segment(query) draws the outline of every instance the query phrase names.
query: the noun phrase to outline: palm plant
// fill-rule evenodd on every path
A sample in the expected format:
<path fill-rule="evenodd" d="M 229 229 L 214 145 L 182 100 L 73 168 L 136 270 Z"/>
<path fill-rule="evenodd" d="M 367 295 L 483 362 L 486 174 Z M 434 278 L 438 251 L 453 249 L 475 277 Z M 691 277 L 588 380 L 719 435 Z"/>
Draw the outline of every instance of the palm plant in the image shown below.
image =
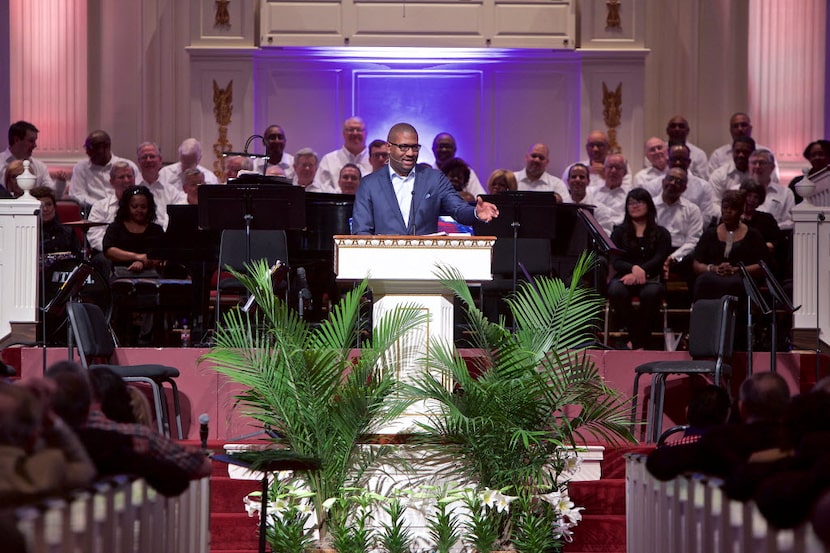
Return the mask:
<path fill-rule="evenodd" d="M 318 459 L 320 467 L 298 473 L 298 477 L 311 492 L 321 542 L 326 543 L 328 517 L 326 500 L 337 497 L 343 488 L 361 486 L 365 481 L 368 469 L 390 450 L 380 447 L 371 448 L 360 446 L 360 439 L 395 419 L 409 405 L 399 394 L 391 363 L 394 358 L 389 352 L 399 338 L 425 321 L 422 310 L 401 307 L 388 311 L 375 323 L 372 340 L 363 342 L 359 355 L 352 353 L 358 335 L 360 300 L 368 285 L 365 281 L 346 294 L 319 327 L 313 329 L 273 293 L 270 270 L 264 261 L 248 267 L 249 275 L 231 271 L 256 298 L 259 309 L 253 314 L 234 309 L 226 316 L 224 326 L 217 331 L 215 346 L 202 358 L 213 362 L 213 368 L 245 388 L 237 397 L 237 404 L 275 436 L 274 442 L 302 456 Z"/>
<path fill-rule="evenodd" d="M 514 333 L 507 329 L 503 320 L 498 323 L 488 321 L 474 303 L 468 287 L 457 271 L 448 267 L 438 268 L 438 277 L 462 302 L 470 323 L 470 343 L 480 352 L 473 360 L 472 371 L 456 351 L 440 343 L 430 349 L 427 367 L 408 388 L 413 398 L 429 398 L 434 406 L 426 421 L 420 424 L 425 443 L 432 448 L 434 465 L 446 475 L 489 488 L 506 490 L 528 502 L 531 496 L 557 488 L 557 480 L 565 465 L 564 450 L 575 448 L 578 441 L 589 434 L 613 442 L 633 439 L 628 430 L 627 403 L 618 393 L 604 384 L 594 364 L 584 349 L 598 318 L 602 300 L 594 291 L 578 284 L 593 265 L 593 257 L 584 255 L 578 262 L 568 286 L 558 279 L 540 278 L 524 284 L 507 301 L 515 322 Z M 445 388 L 446 374 L 457 384 L 453 390 Z"/>

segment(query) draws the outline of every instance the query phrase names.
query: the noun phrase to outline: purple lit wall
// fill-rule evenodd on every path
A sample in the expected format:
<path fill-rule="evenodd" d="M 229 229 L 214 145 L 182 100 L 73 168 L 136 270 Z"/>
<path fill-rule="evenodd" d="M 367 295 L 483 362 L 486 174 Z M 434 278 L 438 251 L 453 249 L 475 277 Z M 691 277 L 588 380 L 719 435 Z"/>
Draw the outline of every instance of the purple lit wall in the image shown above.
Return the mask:
<path fill-rule="evenodd" d="M 321 154 L 342 147 L 342 121 L 353 114 L 363 117 L 367 124 L 367 142 L 377 138 L 385 139 L 388 129 L 397 122 L 406 121 L 417 127 L 422 145 L 421 161 L 432 163 L 431 143 L 436 134 L 445 131 L 454 135 L 459 148 L 458 155 L 470 163 L 483 182 L 497 168 L 516 170 L 524 168 L 524 154 L 533 143 L 544 142 L 551 148 L 550 172 L 558 175 L 569 162 L 582 157 L 581 145 L 580 62 L 572 52 L 545 52 L 534 50 L 467 50 L 409 49 L 262 49 L 255 61 L 254 93 L 255 129 L 260 130 L 270 123 L 282 124 L 287 134 L 289 153 L 309 145 Z"/>

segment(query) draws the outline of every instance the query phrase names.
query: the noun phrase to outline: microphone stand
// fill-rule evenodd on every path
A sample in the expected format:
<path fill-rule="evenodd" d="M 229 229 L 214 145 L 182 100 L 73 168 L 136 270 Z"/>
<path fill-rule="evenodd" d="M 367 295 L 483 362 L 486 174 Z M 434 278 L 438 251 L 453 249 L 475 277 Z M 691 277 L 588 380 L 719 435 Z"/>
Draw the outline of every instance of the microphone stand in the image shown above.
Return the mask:
<path fill-rule="evenodd" d="M 267 161 L 270 157 L 270 154 L 263 154 L 249 153 L 248 150 L 253 140 L 259 138 L 265 146 L 265 140 L 262 135 L 254 134 L 249 136 L 244 146 L 243 151 L 240 152 L 236 151 L 226 151 L 222 153 L 222 157 L 238 156 L 247 157 L 253 159 L 267 159 L 263 166 L 262 174 L 265 175 L 267 171 Z"/>

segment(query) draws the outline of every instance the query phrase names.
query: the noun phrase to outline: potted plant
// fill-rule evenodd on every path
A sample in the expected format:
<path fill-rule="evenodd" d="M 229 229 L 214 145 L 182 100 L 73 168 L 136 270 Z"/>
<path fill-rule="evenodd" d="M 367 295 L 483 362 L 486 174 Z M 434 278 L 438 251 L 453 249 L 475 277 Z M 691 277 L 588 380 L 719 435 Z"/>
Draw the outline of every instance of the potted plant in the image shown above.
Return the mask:
<path fill-rule="evenodd" d="M 437 272 L 443 283 L 460 298 L 470 323 L 469 342 L 479 353 L 471 370 L 455 349 L 439 343 L 430 347 L 426 368 L 408 388 L 411 398 L 428 399 L 434 407 L 420 427 L 423 445 L 431 449 L 430 462 L 449 479 L 503 491 L 519 499 L 501 526 L 495 550 L 521 542 L 522 550 L 538 553 L 555 549 L 568 535 L 566 527 L 549 541 L 537 539 L 539 527 L 550 535 L 563 510 L 551 509 L 550 494 L 563 494 L 562 476 L 579 441 L 589 434 L 611 442 L 634 440 L 629 431 L 627 402 L 619 393 L 606 386 L 585 349 L 599 315 L 602 299 L 592 290 L 579 285 L 592 266 L 592 256 L 582 256 L 568 286 L 558 279 L 540 278 L 524 284 L 507 301 L 516 326 L 512 332 L 501 322 L 489 322 L 475 305 L 467 284 L 453 268 L 443 267 Z M 448 374 L 456 384 L 450 391 L 444 383 Z M 569 510 L 570 516 L 578 519 L 578 511 Z"/>
<path fill-rule="evenodd" d="M 258 311 L 245 313 L 238 309 L 231 310 L 217 330 L 215 345 L 202 359 L 213 362 L 213 368 L 245 388 L 237 397 L 238 405 L 270 432 L 274 446 L 287 448 L 299 455 L 318 460 L 320 467 L 296 473 L 296 477 L 309 493 L 320 544 L 328 544 L 331 500 L 340 497 L 344 489 L 363 487 L 368 468 L 393 451 L 388 446 L 366 447 L 360 444 L 362 436 L 374 433 L 401 414 L 408 404 L 398 392 L 392 362 L 400 359 L 401 352 L 391 355 L 394 342 L 426 320 L 422 310 L 404 306 L 388 311 L 375 324 L 371 341 L 364 339 L 358 356 L 353 350 L 357 343 L 361 299 L 367 287 L 366 280 L 345 294 L 318 328 L 313 328 L 276 296 L 272 289 L 271 274 L 266 262 L 258 262 L 249 267 L 249 273 L 231 272 L 256 298 Z"/>

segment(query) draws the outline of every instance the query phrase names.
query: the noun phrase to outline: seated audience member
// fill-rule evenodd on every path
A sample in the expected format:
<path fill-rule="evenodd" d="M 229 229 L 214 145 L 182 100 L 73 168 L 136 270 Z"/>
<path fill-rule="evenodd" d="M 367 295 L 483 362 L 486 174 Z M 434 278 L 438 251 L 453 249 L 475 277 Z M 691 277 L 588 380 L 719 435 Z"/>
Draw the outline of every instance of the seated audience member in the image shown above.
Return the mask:
<path fill-rule="evenodd" d="M 645 156 L 648 162 L 648 166 L 636 173 L 633 179 L 633 188 L 645 188 L 648 183 L 653 182 L 657 179 L 658 185 L 655 190 L 648 190 L 653 197 L 660 193 L 659 181 L 665 174 L 668 164 L 668 149 L 665 141 L 658 137 L 650 137 L 645 144 Z"/>
<path fill-rule="evenodd" d="M 735 154 L 732 150 L 735 140 L 742 138 L 747 138 L 752 139 L 752 133 L 753 129 L 750 118 L 747 114 L 740 112 L 736 112 L 731 117 L 729 123 L 729 130 L 731 137 L 730 142 L 715 149 L 709 159 L 709 171 L 710 177 L 715 170 L 731 162 Z M 767 148 L 756 144 L 753 139 L 753 149 L 758 148 Z"/>
<path fill-rule="evenodd" d="M 601 187 L 605 184 L 605 162 L 610 152 L 610 144 L 606 133 L 602 131 L 596 130 L 589 133 L 585 147 L 588 158 L 579 162 L 589 168 L 589 190 Z M 632 178 L 627 166 L 622 185 L 626 191 L 632 188 Z M 567 177 L 572 165 L 568 165 L 563 172 L 562 180 L 567 182 Z"/>
<path fill-rule="evenodd" d="M 766 195 L 766 189 L 756 180 L 752 178 L 748 178 L 741 183 L 739 190 L 743 191 L 745 195 L 745 205 L 743 214 L 741 216 L 741 221 L 749 227 L 757 230 L 764 239 L 769 254 L 774 254 L 776 245 L 781 237 L 781 233 L 777 223 L 772 215 L 757 209 L 764 203 Z"/>
<path fill-rule="evenodd" d="M 714 205 L 719 209 L 723 194 L 728 190 L 737 190 L 745 179 L 749 177 L 749 158 L 755 150 L 755 141 L 749 137 L 739 137 L 734 140 L 731 150 L 732 160 L 710 172 L 709 185 Z"/>
<path fill-rule="evenodd" d="M 752 375 L 741 383 L 737 405 L 740 423 L 729 423 L 712 427 L 693 443 L 655 450 L 651 455 L 646 468 L 659 480 L 669 480 L 681 474 L 695 472 L 723 478 L 728 478 L 740 471 L 754 453 L 774 448 L 778 448 L 787 443 L 782 421 L 790 401 L 790 394 L 786 381 L 777 373 L 761 372 Z"/>
<path fill-rule="evenodd" d="M 690 132 L 690 127 L 688 122 L 682 115 L 676 115 L 670 119 L 667 125 L 666 132 L 669 138 L 668 143 L 671 144 L 677 143 L 686 145 L 689 150 L 690 163 L 686 169 L 693 175 L 705 180 L 709 178 L 708 158 L 703 150 L 688 141 L 688 136 Z"/>
<path fill-rule="evenodd" d="M 369 145 L 369 160 L 372 167 L 372 171 L 375 171 L 383 167 L 388 163 L 389 157 L 389 146 L 387 142 L 379 139 L 374 139 Z"/>
<path fill-rule="evenodd" d="M 202 157 L 202 147 L 200 142 L 194 138 L 187 138 L 180 145 L 178 149 L 178 161 L 161 169 L 159 178 L 164 182 L 172 185 L 179 190 L 183 190 L 184 176 L 185 172 L 189 169 L 198 169 L 204 176 L 204 182 L 208 184 L 218 184 L 218 179 L 214 173 L 207 168 L 200 165 L 199 163 Z"/>
<path fill-rule="evenodd" d="M 253 171 L 253 163 L 249 157 L 241 156 L 228 156 L 225 161 L 225 168 L 226 180 L 238 178 L 237 177 L 240 171 Z"/>
<path fill-rule="evenodd" d="M 498 169 L 493 172 L 488 179 L 487 188 L 490 194 L 500 194 L 511 191 L 517 190 L 517 183 L 516 178 L 513 172 L 505 169 Z"/>
<path fill-rule="evenodd" d="M 721 222 L 715 227 L 710 227 L 703 232 L 694 252 L 694 271 L 698 275 L 694 285 L 693 299 L 716 299 L 728 294 L 745 298 L 745 292 L 738 264 L 743 263 L 750 275 L 757 276 L 761 274 L 760 261 L 766 258 L 766 248 L 764 240 L 758 231 L 747 226 L 741 219 L 745 204 L 745 194 L 741 191 L 728 191 L 723 197 Z"/>
<path fill-rule="evenodd" d="M 358 166 L 350 163 L 345 165 L 344 165 L 340 172 L 338 183 L 339 192 L 345 194 L 356 194 L 362 176 Z"/>
<path fill-rule="evenodd" d="M 446 132 L 441 132 L 433 139 L 432 149 L 435 160 L 436 168 L 447 174 L 443 166 L 456 157 L 457 149 L 456 139 L 450 134 Z M 470 176 L 464 191 L 470 194 L 474 198 L 481 194 L 487 193 L 483 188 L 478 177 L 473 168 L 468 165 L 470 172 Z"/>
<path fill-rule="evenodd" d="M 309 192 L 322 192 L 322 187 L 316 177 L 318 166 L 318 155 L 310 148 L 303 148 L 295 152 L 294 161 L 294 167 L 295 173 L 294 184 L 303 187 Z"/>
<path fill-rule="evenodd" d="M 529 191 L 554 192 L 558 203 L 571 201 L 567 188 L 562 180 L 552 175 L 546 171 L 549 161 L 549 149 L 547 145 L 539 143 L 532 146 L 525 157 L 525 168 L 515 173 L 519 191 Z"/>
<path fill-rule="evenodd" d="M 667 279 L 672 274 L 677 274 L 689 281 L 693 278 L 692 255 L 702 233 L 702 217 L 698 207 L 683 197 L 687 182 L 687 172 L 679 167 L 672 167 L 663 179 L 661 196 L 655 198 L 655 206 L 657 210 L 657 223 L 668 230 L 671 236 L 673 250 L 664 263 L 664 275 Z"/>
<path fill-rule="evenodd" d="M 795 204 L 795 200 L 792 191 L 782 185 L 774 176 L 776 165 L 774 156 L 769 150 L 761 149 L 756 149 L 749 158 L 750 175 L 766 188 L 767 193 L 765 201 L 758 209 L 773 215 L 782 231 L 791 231 L 794 226 L 792 215 L 792 210 Z"/>
<path fill-rule="evenodd" d="M 47 495 L 62 494 L 72 489 L 89 485 L 96 475 L 95 468 L 81 443 L 69 427 L 53 410 L 50 404 L 55 385 L 48 381 L 38 380 L 24 383 L 13 383 L 0 382 L 0 501 L 5 506 L 10 506 Z"/>
<path fill-rule="evenodd" d="M 753 498 L 760 511 L 769 522 L 777 528 L 794 528 L 808 519 L 815 503 L 830 486 L 830 396 L 826 392 L 813 390 L 809 393 L 802 394 L 793 398 L 790 404 L 783 424 L 788 436 L 788 447 L 772 449 L 753 456 L 747 466 L 738 490 L 746 499 Z"/>
<path fill-rule="evenodd" d="M 138 162 L 142 180 L 138 184 L 144 185 L 152 192 L 157 206 L 157 223 L 166 230 L 168 223 L 167 205 L 171 205 L 188 203 L 184 192 L 171 184 L 161 180 L 162 158 L 158 145 L 152 142 L 144 142 L 138 146 L 137 153 Z"/>
<path fill-rule="evenodd" d="M 41 233 L 42 254 L 61 252 L 70 252 L 77 258 L 81 258 L 81 244 L 74 229 L 63 225 L 58 218 L 54 191 L 49 187 L 38 186 L 31 190 L 31 195 L 41 201 Z"/>
<path fill-rule="evenodd" d="M 475 201 L 475 197 L 467 191 L 471 174 L 471 170 L 468 164 L 460 158 L 453 158 L 442 163 L 441 170 L 464 201 Z"/>
<path fill-rule="evenodd" d="M 807 173 L 808 178 L 823 169 L 827 168 L 830 163 L 830 140 L 823 139 L 814 141 L 808 144 L 803 153 L 803 157 L 809 162 L 811 167 Z M 793 193 L 796 204 L 801 203 L 804 199 L 796 192 L 795 185 L 803 179 L 805 175 L 799 175 L 792 179 L 788 187 Z"/>
<path fill-rule="evenodd" d="M 675 167 L 683 169 L 687 172 L 686 188 L 683 193 L 683 197 L 698 207 L 701 213 L 703 228 L 707 227 L 711 222 L 719 216 L 719 212 L 714 208 L 710 186 L 705 180 L 692 174 L 689 168 L 690 164 L 689 150 L 686 144 L 670 144 L 668 152 L 668 167 Z M 659 195 L 661 191 L 662 176 L 660 178 L 647 184 L 646 187 L 653 196 Z"/>
<path fill-rule="evenodd" d="M 197 169 L 192 168 L 185 171 L 183 178 L 183 182 L 182 187 L 186 203 L 190 205 L 198 205 L 198 187 L 205 184 L 204 178 L 204 174 Z"/>
<path fill-rule="evenodd" d="M 625 204 L 628 188 L 624 186 L 624 180 L 627 173 L 627 166 L 625 158 L 620 154 L 610 154 L 605 159 L 605 175 L 604 184 L 597 188 L 589 188 L 584 204 L 602 205 L 605 209 L 595 211 L 594 216 L 607 234 L 611 235 L 613 226 L 621 222 L 625 214 Z"/>
<path fill-rule="evenodd" d="M 348 118 L 344 121 L 342 133 L 344 142 L 342 147 L 326 154 L 320 160 L 317 175 L 318 188 L 309 191 L 328 193 L 337 193 L 337 181 L 341 168 L 347 163 L 353 163 L 361 169 L 361 174 L 369 175 L 372 171 L 372 167 L 369 161 L 369 153 L 366 144 L 366 125 L 362 118 L 356 116 Z"/>
<path fill-rule="evenodd" d="M 659 226 L 656 221 L 656 210 L 650 194 L 645 189 L 633 189 L 627 194 L 625 213 L 622 223 L 614 228 L 610 239 L 624 252 L 612 257 L 612 265 L 616 272 L 608 286 L 607 295 L 616 315 L 616 320 L 627 327 L 632 349 L 648 348 L 652 331 L 661 331 L 660 318 L 661 299 L 665 296 L 665 286 L 661 280 L 662 266 L 671 250 L 671 238 L 667 230 Z M 638 313 L 632 309 L 631 302 L 633 297 L 640 297 L 640 307 Z"/>
<path fill-rule="evenodd" d="M 286 173 L 282 167 L 278 165 L 271 165 L 266 169 L 265 176 L 275 176 L 286 177 Z"/>
<path fill-rule="evenodd" d="M 120 162 L 127 164 L 133 172 L 133 178 L 138 180 L 140 173 L 138 168 L 132 161 L 112 154 L 111 147 L 111 139 L 107 132 L 99 129 L 89 134 L 85 141 L 84 146 L 88 159 L 79 161 L 73 168 L 71 180 L 68 184 L 65 195 L 76 200 L 83 206 L 92 206 L 96 201 L 106 198 L 110 193 L 109 183 L 113 167 Z"/>
<path fill-rule="evenodd" d="M 74 422 L 73 427 L 90 454 L 100 474 L 104 475 L 123 474 L 132 474 L 145 478 L 154 489 L 167 496 L 179 495 L 189 486 L 189 480 L 203 478 L 211 473 L 210 462 L 202 451 L 179 444 L 141 424 L 117 422 L 109 418 L 103 411 L 102 404 L 112 405 L 114 400 L 98 394 L 113 394 L 123 402 L 123 381 L 120 386 L 112 379 L 112 375 L 105 376 L 109 385 L 101 385 L 101 374 L 92 377 L 99 381 L 97 387 L 91 387 L 85 371 L 74 362 L 65 361 L 54 364 L 47 371 L 47 377 L 58 384 L 55 396 L 55 410 Z"/>
<path fill-rule="evenodd" d="M 124 192 L 129 188 L 135 186 L 135 176 L 127 163 L 117 162 L 112 165 L 109 183 L 111 193 L 104 198 L 95 202 L 89 212 L 88 221 L 102 223 L 111 223 L 115 220 L 115 216 L 118 209 L 118 204 Z M 103 240 L 106 230 L 106 226 L 97 226 L 89 229 L 87 237 L 93 252 L 103 252 Z"/>
<path fill-rule="evenodd" d="M 11 199 L 20 197 L 23 193 L 23 190 L 17 185 L 17 177 L 23 173 L 24 169 L 22 161 L 12 161 L 6 168 L 3 178 L 3 184 L 0 188 L 0 199 Z"/>
<path fill-rule="evenodd" d="M 589 170 L 587 166 L 581 163 L 576 163 L 571 165 L 567 173 L 567 185 L 569 190 L 569 194 L 573 203 L 584 203 L 586 197 L 589 180 Z"/>
<path fill-rule="evenodd" d="M 267 127 L 263 134 L 263 139 L 266 149 L 266 153 L 270 157 L 256 159 L 253 163 L 253 170 L 258 173 L 263 174 L 271 174 L 285 176 L 290 180 L 294 178 L 294 157 L 284 151 L 287 143 L 286 135 L 283 129 L 280 125 L 272 124 Z M 268 173 L 268 169 L 263 170 L 267 163 L 267 168 L 278 167 L 282 170 L 282 173 Z"/>
<path fill-rule="evenodd" d="M 0 154 L 0 182 L 4 182 L 5 171 L 10 164 L 16 161 L 22 161 L 26 159 L 30 160 L 30 171 L 36 178 L 35 186 L 55 189 L 55 184 L 50 175 L 48 168 L 44 162 L 31 156 L 37 147 L 37 140 L 39 131 L 33 124 L 22 120 L 14 123 L 8 129 L 8 148 Z"/>
<path fill-rule="evenodd" d="M 729 417 L 731 400 L 725 388 L 709 384 L 693 389 L 686 410 L 687 425 L 681 437 L 675 440 L 671 438 L 660 447 L 671 447 L 695 443 L 710 429 L 727 423 Z M 650 463 L 659 462 L 660 453 L 653 457 L 650 455 L 647 461 L 647 469 Z"/>
<path fill-rule="evenodd" d="M 164 230 L 156 223 L 156 207 L 153 195 L 146 186 L 135 186 L 127 189 L 120 198 L 114 222 L 108 226 L 103 241 L 103 252 L 113 263 L 115 267 L 123 267 L 132 274 L 161 267 L 162 262 L 148 258 L 147 252 L 160 244 L 164 236 Z"/>

